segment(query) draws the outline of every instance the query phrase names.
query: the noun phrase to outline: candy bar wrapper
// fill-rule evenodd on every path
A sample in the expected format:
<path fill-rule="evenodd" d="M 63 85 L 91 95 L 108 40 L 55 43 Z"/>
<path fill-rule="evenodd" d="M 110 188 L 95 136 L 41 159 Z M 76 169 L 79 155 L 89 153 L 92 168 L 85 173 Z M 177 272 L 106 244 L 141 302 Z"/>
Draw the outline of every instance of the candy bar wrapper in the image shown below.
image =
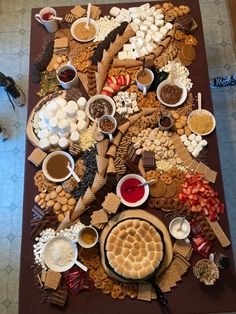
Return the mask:
<path fill-rule="evenodd" d="M 109 144 L 109 139 L 105 139 L 97 143 L 97 151 L 99 156 L 104 157 L 105 157 L 105 155 L 107 151 Z"/>
<path fill-rule="evenodd" d="M 108 163 L 108 159 L 104 157 L 97 155 L 96 156 L 97 166 L 99 174 L 102 176 L 106 175 L 105 174 Z"/>
<path fill-rule="evenodd" d="M 80 196 L 80 198 L 75 207 L 72 213 L 71 214 L 71 221 L 74 221 L 75 220 L 86 211 L 86 206 L 82 198 Z"/>
<path fill-rule="evenodd" d="M 96 198 L 93 192 L 89 186 L 86 191 L 84 196 L 83 197 L 83 201 L 86 207 L 87 207 L 94 202 Z"/>
<path fill-rule="evenodd" d="M 98 192 L 106 183 L 107 177 L 103 177 L 101 174 L 97 173 L 96 173 L 91 189 L 94 194 Z"/>

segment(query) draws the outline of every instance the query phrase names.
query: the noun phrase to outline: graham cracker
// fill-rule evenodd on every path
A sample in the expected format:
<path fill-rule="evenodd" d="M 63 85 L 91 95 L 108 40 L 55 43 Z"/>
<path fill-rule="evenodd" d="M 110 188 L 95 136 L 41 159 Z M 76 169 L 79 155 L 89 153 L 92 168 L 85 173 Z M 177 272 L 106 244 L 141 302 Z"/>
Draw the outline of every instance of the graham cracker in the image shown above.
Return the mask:
<path fill-rule="evenodd" d="M 137 299 L 145 301 L 149 301 L 150 302 L 152 298 L 152 285 L 149 283 L 142 283 L 144 284 L 139 284 L 138 287 L 138 292 Z"/>
<path fill-rule="evenodd" d="M 85 14 L 86 10 L 79 5 L 75 6 L 71 11 L 71 13 L 75 15 L 79 18 L 83 16 Z"/>
<path fill-rule="evenodd" d="M 68 39 L 65 37 L 61 37 L 63 38 L 56 38 L 54 41 L 54 49 L 57 48 L 61 48 L 68 47 Z"/>
<path fill-rule="evenodd" d="M 200 162 L 197 167 L 196 170 L 196 172 L 200 173 L 205 175 L 207 168 L 208 168 L 204 163 Z"/>
<path fill-rule="evenodd" d="M 27 159 L 32 162 L 36 167 L 40 166 L 47 155 L 47 153 L 46 153 L 39 148 L 35 148 L 32 153 L 31 153 Z"/>
<path fill-rule="evenodd" d="M 91 221 L 92 226 L 93 225 L 107 223 L 108 221 L 108 217 L 107 212 L 103 209 L 99 209 L 101 210 L 96 211 L 95 210 L 91 216 L 92 220 Z"/>
<path fill-rule="evenodd" d="M 106 197 L 105 196 L 105 200 L 102 204 L 103 208 L 110 214 L 114 214 L 116 213 L 121 202 L 120 197 L 113 193 L 108 193 Z"/>
<path fill-rule="evenodd" d="M 227 247 L 231 244 L 230 241 L 219 224 L 217 221 L 212 221 L 211 222 L 209 218 L 205 216 L 205 218 L 209 224 L 216 236 L 222 247 Z"/>
<path fill-rule="evenodd" d="M 90 15 L 92 19 L 98 18 L 97 17 L 97 15 L 100 9 L 98 6 L 91 5 L 91 14 Z"/>
<path fill-rule="evenodd" d="M 206 180 L 207 180 L 212 183 L 215 183 L 217 175 L 217 172 L 213 170 L 212 170 L 209 168 L 207 168 L 205 176 Z"/>
<path fill-rule="evenodd" d="M 189 243 L 188 245 L 185 241 L 181 240 L 176 240 L 174 245 L 173 248 L 173 252 L 176 253 L 180 254 L 182 256 L 187 260 L 189 260 L 191 257 L 193 250 L 193 249 Z"/>
<path fill-rule="evenodd" d="M 61 278 L 62 275 L 58 272 L 55 272 L 51 270 L 48 270 L 46 275 L 45 286 L 45 287 L 50 288 L 54 290 L 56 290 L 57 289 L 60 282 Z"/>
<path fill-rule="evenodd" d="M 194 159 L 192 159 L 192 161 L 190 165 L 189 164 L 189 169 L 192 171 L 196 171 L 198 164 L 198 162 Z"/>

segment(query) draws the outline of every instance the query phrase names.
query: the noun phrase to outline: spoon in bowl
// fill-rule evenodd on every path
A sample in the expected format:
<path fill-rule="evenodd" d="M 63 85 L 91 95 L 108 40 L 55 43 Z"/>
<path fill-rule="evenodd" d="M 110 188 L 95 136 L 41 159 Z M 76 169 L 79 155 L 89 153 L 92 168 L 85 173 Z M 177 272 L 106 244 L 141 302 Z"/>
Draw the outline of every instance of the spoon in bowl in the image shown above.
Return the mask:
<path fill-rule="evenodd" d="M 87 19 L 85 27 L 88 31 L 89 29 L 89 23 L 91 12 L 91 3 L 88 3 L 87 12 Z"/>
<path fill-rule="evenodd" d="M 136 185 L 129 186 L 124 190 L 127 192 L 132 192 L 136 190 L 137 188 L 147 185 L 151 185 L 155 183 L 157 181 L 154 179 L 147 181 L 143 183 Z"/>
<path fill-rule="evenodd" d="M 52 19 L 60 21 L 64 19 L 61 17 L 59 17 L 52 15 Z"/>
<path fill-rule="evenodd" d="M 68 161 L 67 168 L 70 172 L 70 174 L 74 177 L 77 182 L 80 182 L 80 179 L 73 169 L 71 168 L 69 163 Z"/>

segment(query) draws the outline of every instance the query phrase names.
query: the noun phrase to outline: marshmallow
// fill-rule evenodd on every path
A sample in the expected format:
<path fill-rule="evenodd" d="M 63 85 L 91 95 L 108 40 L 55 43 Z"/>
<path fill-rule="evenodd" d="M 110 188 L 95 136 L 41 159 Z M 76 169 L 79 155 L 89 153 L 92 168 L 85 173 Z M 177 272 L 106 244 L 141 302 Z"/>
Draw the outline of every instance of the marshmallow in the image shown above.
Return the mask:
<path fill-rule="evenodd" d="M 192 133 L 192 134 L 188 136 L 188 139 L 191 141 L 195 140 L 196 136 L 196 135 Z"/>
<path fill-rule="evenodd" d="M 44 138 L 40 139 L 39 143 L 39 147 L 43 150 L 45 151 L 49 151 L 51 147 L 49 140 L 47 138 Z"/>
<path fill-rule="evenodd" d="M 120 51 L 122 52 L 118 52 L 118 58 L 119 60 L 123 60 L 127 59 L 127 52 L 125 51 Z"/>
<path fill-rule="evenodd" d="M 70 130 L 70 125 L 68 121 L 69 120 L 64 119 L 62 121 L 61 119 L 58 123 L 58 127 L 60 130 L 60 132 L 65 133 L 69 132 Z"/>
<path fill-rule="evenodd" d="M 197 140 L 192 140 L 191 145 L 194 149 L 198 144 L 196 141 Z"/>
<path fill-rule="evenodd" d="M 147 32 L 148 28 L 148 26 L 143 24 L 140 26 L 140 31 L 142 31 Z"/>
<path fill-rule="evenodd" d="M 123 47 L 123 51 L 129 52 L 133 52 L 132 47 L 130 44 L 124 44 Z"/>
<path fill-rule="evenodd" d="M 190 145 L 190 141 L 188 140 L 187 139 L 184 143 L 184 144 L 186 147 Z"/>
<path fill-rule="evenodd" d="M 63 98 L 60 97 L 56 98 L 56 101 L 61 108 L 63 108 L 67 103 L 67 101 Z"/>
<path fill-rule="evenodd" d="M 52 128 L 57 128 L 58 124 L 58 119 L 56 117 L 52 117 L 49 121 L 49 126 Z"/>
<path fill-rule="evenodd" d="M 58 147 L 58 145 L 59 137 L 57 135 L 53 134 L 54 135 L 51 135 L 49 139 L 50 143 L 54 148 Z"/>
<path fill-rule="evenodd" d="M 111 16 L 117 17 L 120 13 L 121 10 L 117 7 L 112 7 L 109 13 L 110 13 Z"/>
<path fill-rule="evenodd" d="M 68 148 L 69 144 L 69 142 L 67 138 L 63 137 L 61 138 L 60 138 L 58 142 L 59 146 L 61 149 L 65 149 Z"/>
<path fill-rule="evenodd" d="M 67 115 L 65 111 L 63 110 L 59 110 L 56 115 L 56 117 L 58 120 L 62 120 L 66 118 Z"/>
<path fill-rule="evenodd" d="M 79 109 L 84 110 L 85 110 L 85 108 L 87 101 L 85 98 L 86 97 L 80 97 L 77 101 L 77 102 Z"/>
<path fill-rule="evenodd" d="M 82 120 L 79 120 L 77 124 L 78 131 L 81 133 L 82 132 L 86 129 L 87 125 L 86 121 Z"/>
<path fill-rule="evenodd" d="M 39 125 L 38 123 L 40 129 L 44 129 L 48 127 L 48 124 L 43 120 L 39 121 Z"/>
<path fill-rule="evenodd" d="M 78 109 L 78 106 L 76 102 L 72 100 L 70 100 L 69 102 L 68 100 L 67 106 L 66 104 L 65 110 L 67 114 L 70 118 L 72 118 L 76 116 L 76 113 Z"/>
<path fill-rule="evenodd" d="M 77 116 L 77 120 L 82 120 L 86 121 L 87 116 L 85 112 L 81 110 L 78 110 L 77 113 L 76 118 Z"/>
<path fill-rule="evenodd" d="M 78 143 L 79 141 L 80 136 L 79 132 L 75 131 L 74 130 L 71 134 L 70 138 L 73 143 Z"/>
<path fill-rule="evenodd" d="M 44 130 L 40 130 L 37 135 L 39 139 L 41 139 L 46 138 L 50 135 L 48 130 L 46 129 L 42 129 Z"/>
<path fill-rule="evenodd" d="M 200 143 L 202 141 L 202 137 L 199 135 L 197 135 L 196 138 L 195 138 L 198 143 Z"/>
<path fill-rule="evenodd" d="M 50 119 L 52 116 L 52 112 L 50 110 L 46 109 L 45 108 L 43 115 L 43 116 L 45 123 L 48 123 Z"/>
<path fill-rule="evenodd" d="M 184 142 L 188 139 L 187 138 L 186 134 L 184 134 L 180 136 L 181 141 Z"/>
<path fill-rule="evenodd" d="M 187 148 L 187 150 L 191 153 L 192 153 L 194 149 L 190 144 Z"/>
<path fill-rule="evenodd" d="M 207 145 L 207 141 L 205 140 L 203 140 L 199 142 L 199 145 L 203 147 L 205 147 Z"/>
<path fill-rule="evenodd" d="M 47 103 L 47 109 L 51 110 L 51 112 L 55 115 L 57 111 L 59 106 L 56 100 L 51 100 L 51 101 Z"/>
<path fill-rule="evenodd" d="M 41 109 L 38 113 L 39 118 L 42 120 L 44 119 L 44 113 L 45 109 Z"/>

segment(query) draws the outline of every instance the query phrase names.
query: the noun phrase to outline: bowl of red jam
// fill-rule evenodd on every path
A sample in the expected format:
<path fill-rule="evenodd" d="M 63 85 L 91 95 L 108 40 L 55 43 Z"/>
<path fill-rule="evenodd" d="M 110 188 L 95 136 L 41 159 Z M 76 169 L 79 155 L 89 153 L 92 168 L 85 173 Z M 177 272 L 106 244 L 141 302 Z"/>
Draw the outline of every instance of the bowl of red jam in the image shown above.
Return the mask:
<path fill-rule="evenodd" d="M 116 191 L 117 195 L 121 198 L 121 202 L 125 205 L 129 207 L 136 207 L 142 205 L 147 199 L 149 195 L 149 185 L 142 186 L 138 186 L 141 184 L 146 182 L 146 181 L 142 176 L 134 174 L 129 174 L 121 178 L 117 185 Z"/>

